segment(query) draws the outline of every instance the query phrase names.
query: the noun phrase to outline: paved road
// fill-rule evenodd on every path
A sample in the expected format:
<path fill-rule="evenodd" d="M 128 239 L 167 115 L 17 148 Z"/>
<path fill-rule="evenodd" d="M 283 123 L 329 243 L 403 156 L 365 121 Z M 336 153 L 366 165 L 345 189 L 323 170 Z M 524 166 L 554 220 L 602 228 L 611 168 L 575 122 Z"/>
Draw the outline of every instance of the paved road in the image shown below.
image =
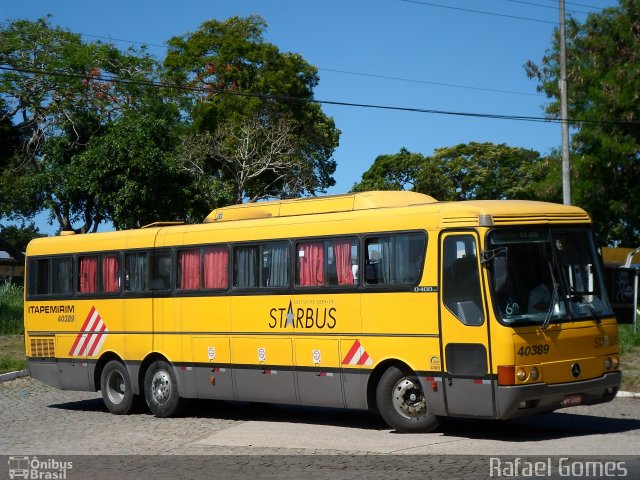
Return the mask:
<path fill-rule="evenodd" d="M 189 404 L 189 408 L 182 418 L 158 419 L 148 413 L 117 417 L 106 412 L 99 393 L 59 391 L 27 377 L 0 384 L 0 455 L 36 455 L 40 456 L 71 455 L 140 455 L 157 454 L 246 456 L 251 455 L 286 455 L 292 461 L 293 455 L 340 455 L 344 459 L 362 455 L 416 455 L 440 462 L 452 455 L 477 455 L 483 458 L 490 456 L 557 455 L 588 456 L 628 455 L 637 457 L 640 450 L 640 399 L 619 398 L 608 404 L 586 407 L 575 407 L 546 415 L 507 422 L 456 420 L 447 421 L 436 433 L 411 435 L 395 434 L 375 415 L 365 412 L 278 406 L 260 406 L 238 403 L 196 401 Z M 458 462 L 456 471 L 463 479 L 465 468 L 473 470 L 472 464 Z"/>

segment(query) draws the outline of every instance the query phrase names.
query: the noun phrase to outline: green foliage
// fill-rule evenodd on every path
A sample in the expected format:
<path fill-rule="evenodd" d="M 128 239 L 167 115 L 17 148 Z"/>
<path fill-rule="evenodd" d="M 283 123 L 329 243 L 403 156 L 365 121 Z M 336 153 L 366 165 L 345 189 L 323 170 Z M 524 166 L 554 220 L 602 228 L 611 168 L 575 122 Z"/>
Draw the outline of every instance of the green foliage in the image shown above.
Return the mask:
<path fill-rule="evenodd" d="M 618 326 L 620 338 L 620 343 L 621 353 L 623 354 L 627 353 L 631 349 L 640 347 L 640 328 L 636 327 L 637 331 L 634 335 L 633 329 L 633 325 L 628 325 L 620 325 Z"/>
<path fill-rule="evenodd" d="M 567 68 L 569 115 L 577 131 L 572 138 L 572 187 L 573 201 L 589 212 L 602 239 L 609 243 L 620 240 L 624 245 L 637 246 L 640 242 L 640 169 L 640 103 L 638 99 L 640 84 L 640 2 L 636 0 L 621 0 L 620 5 L 590 14 L 584 23 L 572 19 L 568 22 L 567 43 Z M 559 64 L 558 35 L 556 31 L 552 46 L 546 53 L 540 65 L 530 62 L 526 65 L 527 74 L 539 80 L 538 88 L 553 100 L 546 107 L 549 115 L 557 117 L 559 109 L 558 92 Z"/>
<path fill-rule="evenodd" d="M 556 183 L 551 175 L 550 160 L 542 158 L 537 152 L 520 148 L 510 147 L 504 144 L 472 143 L 437 149 L 432 156 L 428 157 L 402 149 L 398 154 L 379 156 L 369 170 L 363 174 L 362 181 L 353 187 L 353 191 L 409 189 L 430 195 L 439 200 L 500 199 L 533 199 L 556 200 L 557 189 L 551 188 Z"/>
<path fill-rule="evenodd" d="M 297 100 L 285 101 L 268 97 L 273 95 L 310 100 L 318 81 L 317 70 L 297 54 L 280 52 L 277 47 L 262 40 L 266 25 L 260 17 L 253 16 L 222 21 L 208 20 L 194 33 L 171 39 L 163 67 L 143 49 L 123 51 L 101 42 L 85 43 L 80 35 L 51 25 L 48 17 L 34 21 L 16 20 L 0 26 L 0 119 L 0 214 L 25 219 L 47 209 L 62 229 L 82 233 L 96 230 L 101 220 L 111 220 L 117 228 L 134 227 L 157 220 L 179 218 L 198 222 L 215 207 L 247 199 L 297 196 L 321 192 L 333 184 L 336 165 L 332 155 L 338 144 L 339 131 L 317 104 Z M 269 168 L 239 184 L 226 162 L 200 149 L 199 172 L 187 167 L 193 163 L 193 140 L 202 134 L 234 133 L 232 126 L 251 122 L 269 126 L 287 122 L 296 127 L 291 139 L 297 161 L 287 177 Z M 161 88 L 150 84 L 161 80 L 180 88 Z M 217 138 L 220 144 L 232 144 L 233 138 Z M 202 92 L 179 87 L 201 87 Z"/>
<path fill-rule="evenodd" d="M 22 370 L 26 368 L 26 360 L 22 359 L 18 359 L 8 356 L 4 355 L 0 355 L 0 373 L 6 373 L 18 371 Z"/>
<path fill-rule="evenodd" d="M 23 315 L 23 288 L 15 285 L 8 281 L 0 284 L 0 335 L 5 335 L 20 334 L 24 332 Z"/>
<path fill-rule="evenodd" d="M 25 252 L 28 243 L 35 238 L 45 237 L 46 235 L 39 232 L 39 230 L 32 221 L 28 226 L 23 225 L 19 227 L 14 225 L 4 226 L 0 225 L 0 236 L 20 252 Z"/>
<path fill-rule="evenodd" d="M 267 172 L 241 188 L 220 162 L 210 157 L 205 169 L 212 181 L 222 181 L 232 184 L 232 191 L 245 190 L 250 193 L 248 198 L 271 196 L 287 197 L 322 192 L 336 183 L 332 176 L 337 165 L 331 156 L 338 144 L 339 132 L 332 119 L 324 114 L 318 104 L 302 101 L 277 101 L 267 96 L 295 97 L 304 100 L 313 99 L 313 90 L 318 82 L 317 69 L 309 64 L 298 54 L 280 52 L 278 48 L 262 39 L 267 24 L 258 15 L 245 18 L 233 17 L 225 21 L 210 20 L 203 23 L 196 32 L 170 39 L 168 52 L 164 63 L 168 79 L 180 86 L 198 87 L 198 91 L 187 91 L 181 98 L 181 103 L 190 116 L 196 132 L 216 134 L 225 124 L 241 125 L 246 120 L 272 126 L 282 120 L 294 122 L 298 157 L 303 165 L 300 170 L 303 181 L 292 184 Z M 219 140 L 227 144 L 234 140 L 229 138 Z M 234 128 L 227 128 L 225 132 L 232 132 Z"/>
<path fill-rule="evenodd" d="M 158 67 L 153 59 L 142 50 L 123 53 L 111 45 L 83 42 L 80 35 L 52 26 L 46 18 L 35 21 L 17 20 L 0 29 L 0 64 L 10 69 L 0 72 L 0 94 L 5 106 L 5 118 L 11 118 L 24 141 L 20 155 L 13 155 L 6 163 L 0 176 L 0 189 L 3 193 L 4 210 L 26 218 L 42 210 L 49 210 L 63 230 L 74 230 L 79 233 L 95 230 L 102 219 L 108 218 L 111 204 L 93 194 L 99 188 L 96 177 L 83 175 L 78 159 L 108 131 L 111 125 L 129 112 L 143 113 L 156 100 L 158 92 L 137 82 L 153 79 Z M 134 81 L 130 83 L 113 82 L 104 78 L 111 76 Z"/>
<path fill-rule="evenodd" d="M 89 187 L 89 192 L 97 204 L 103 206 L 106 218 L 110 218 L 116 228 L 136 228 L 155 221 L 181 218 L 186 219 L 190 182 L 188 174 L 180 169 L 174 158 L 173 153 L 179 141 L 177 119 L 169 117 L 162 118 L 151 114 L 141 115 L 132 111 L 107 127 L 101 136 L 91 141 L 83 153 L 74 158 L 71 165 Z"/>

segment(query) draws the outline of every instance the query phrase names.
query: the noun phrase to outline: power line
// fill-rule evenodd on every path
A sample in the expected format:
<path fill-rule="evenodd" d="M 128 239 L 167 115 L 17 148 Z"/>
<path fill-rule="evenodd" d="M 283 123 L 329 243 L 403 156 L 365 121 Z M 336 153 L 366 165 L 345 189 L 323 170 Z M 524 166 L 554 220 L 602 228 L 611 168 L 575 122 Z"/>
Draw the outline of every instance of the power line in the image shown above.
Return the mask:
<path fill-rule="evenodd" d="M 81 79 L 91 81 L 101 81 L 157 88 L 220 94 L 275 101 L 314 103 L 314 104 L 338 106 L 395 111 L 441 115 L 464 117 L 544 123 L 563 123 L 558 119 L 535 116 L 480 113 L 451 111 L 421 108 L 359 103 L 288 96 L 223 90 L 214 88 L 166 84 L 160 82 L 125 79 L 113 76 L 93 76 L 89 77 L 85 74 L 24 68 L 0 66 L 0 70 L 41 75 L 56 76 Z M 579 119 L 567 119 L 566 123 L 573 124 L 584 123 L 605 125 L 609 124 L 640 125 L 640 122 L 624 121 L 610 121 Z"/>
<path fill-rule="evenodd" d="M 402 2 L 446 9 L 471 13 L 480 14 L 499 17 L 520 20 L 549 24 L 558 25 L 557 22 L 538 19 L 498 13 L 479 10 L 456 7 L 448 5 L 437 4 L 433 3 L 416 0 L 397 0 Z"/>
<path fill-rule="evenodd" d="M 405 78 L 382 75 L 349 71 L 334 69 L 318 67 L 321 71 L 338 73 L 350 75 L 367 77 L 406 82 L 413 83 L 448 87 L 465 89 L 483 91 L 495 93 L 530 96 L 540 97 L 541 95 L 532 93 L 517 91 L 505 90 L 488 88 L 446 83 Z"/>
<path fill-rule="evenodd" d="M 557 11 L 557 6 L 545 5 L 528 1 L 520 0 L 504 0 L 511 3 L 514 3 L 526 5 L 555 10 Z M 575 13 L 585 14 L 589 14 L 592 12 L 573 9 L 572 9 L 568 11 Z"/>
<path fill-rule="evenodd" d="M 85 37 L 92 38 L 107 40 L 111 42 L 115 41 L 120 42 L 127 43 L 136 44 L 144 46 L 152 46 L 167 49 L 167 45 L 157 44 L 146 42 L 136 41 L 117 38 L 106 36 L 93 35 L 93 34 L 78 33 L 78 35 Z"/>
<path fill-rule="evenodd" d="M 504 94 L 541 97 L 541 95 L 533 93 L 500 89 L 496 89 L 485 87 L 479 87 L 470 85 L 454 84 L 417 79 L 413 79 L 383 75 L 349 71 L 337 69 L 318 67 L 319 71 L 331 72 L 349 75 L 373 78 L 378 78 L 387 80 L 407 82 L 412 83 L 447 87 Z M 104 36 L 82 33 L 77 33 L 83 37 L 94 38 L 104 40 L 135 44 L 158 47 L 162 48 L 166 50 L 168 46 L 164 45 Z"/>
<path fill-rule="evenodd" d="M 602 6 L 599 6 L 589 5 L 573 2 L 564 2 L 568 5 L 571 5 L 600 10 L 602 9 Z M 558 0 L 547 0 L 553 3 L 558 4 Z M 552 7 L 555 8 L 557 7 Z"/>

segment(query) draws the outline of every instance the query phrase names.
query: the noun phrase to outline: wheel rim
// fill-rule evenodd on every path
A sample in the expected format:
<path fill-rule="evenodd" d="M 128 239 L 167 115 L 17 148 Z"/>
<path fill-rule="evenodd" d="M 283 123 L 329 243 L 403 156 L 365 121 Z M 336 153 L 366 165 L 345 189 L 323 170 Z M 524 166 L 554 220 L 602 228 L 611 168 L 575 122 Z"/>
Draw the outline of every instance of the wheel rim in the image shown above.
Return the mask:
<path fill-rule="evenodd" d="M 168 373 L 164 370 L 158 370 L 153 376 L 151 383 L 151 388 L 152 394 L 157 403 L 163 404 L 167 401 L 170 396 L 171 392 L 171 379 Z"/>
<path fill-rule="evenodd" d="M 125 395 L 126 387 L 124 378 L 120 372 L 116 370 L 111 370 L 107 376 L 106 385 L 107 395 L 110 401 L 114 404 L 120 404 L 123 400 Z"/>
<path fill-rule="evenodd" d="M 427 409 L 425 397 L 419 385 L 411 379 L 405 377 L 396 383 L 392 395 L 392 404 L 397 413 L 406 418 L 411 419 L 418 419 L 427 415 Z"/>

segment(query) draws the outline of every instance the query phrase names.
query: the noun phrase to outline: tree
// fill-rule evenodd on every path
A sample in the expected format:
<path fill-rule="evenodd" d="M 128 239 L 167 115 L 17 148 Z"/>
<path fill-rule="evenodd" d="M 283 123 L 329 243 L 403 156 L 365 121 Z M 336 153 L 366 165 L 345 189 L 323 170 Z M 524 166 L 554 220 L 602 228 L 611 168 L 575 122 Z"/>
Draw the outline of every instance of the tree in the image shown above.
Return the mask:
<path fill-rule="evenodd" d="M 640 241 L 640 130 L 640 103 L 637 98 L 640 87 L 640 0 L 621 0 L 620 5 L 590 14 L 584 23 L 571 18 L 567 25 L 567 68 L 569 117 L 576 132 L 572 138 L 572 190 L 574 202 L 589 212 L 602 239 L 609 243 L 619 241 L 630 246 L 637 246 Z M 557 81 L 559 77 L 559 56 L 558 35 L 556 31 L 551 46 L 539 65 L 529 61 L 525 67 L 528 75 L 538 80 L 538 90 L 546 93 L 552 101 L 545 108 L 549 116 L 557 118 L 559 107 Z"/>
<path fill-rule="evenodd" d="M 96 186 L 87 182 L 94 177 L 80 175 L 78 158 L 107 131 L 110 124 L 123 116 L 124 112 L 135 110 L 155 96 L 141 81 L 147 81 L 156 71 L 155 61 L 143 52 L 122 53 L 113 46 L 97 43 L 84 43 L 79 35 L 52 26 L 46 18 L 32 22 L 24 20 L 14 21 L 0 29 L 0 95 L 6 105 L 3 119 L 12 121 L 23 139 L 20 155 L 14 155 L 3 169 L 0 179 L 0 188 L 5 196 L 6 209 L 18 215 L 28 217 L 42 210 L 49 210 L 62 229 L 80 232 L 94 231 L 102 219 L 108 218 L 109 208 L 92 194 Z"/>
<path fill-rule="evenodd" d="M 544 190 L 537 189 L 538 185 L 548 182 L 548 161 L 540 157 L 539 152 L 500 144 L 470 142 L 472 143 L 437 149 L 432 156 L 428 157 L 401 149 L 398 154 L 378 156 L 369 170 L 363 174 L 362 181 L 354 186 L 355 191 L 374 189 L 392 190 L 407 189 L 430 195 L 439 200 L 504 199 L 533 199 L 556 200 L 557 191 L 547 185 Z"/>
<path fill-rule="evenodd" d="M 0 237 L 13 247 L 20 252 L 25 252 L 28 244 L 32 239 L 44 237 L 47 235 L 41 233 L 32 221 L 30 224 L 25 226 L 24 224 L 19 227 L 14 225 L 4 226 L 0 225 Z"/>
<path fill-rule="evenodd" d="M 202 170 L 214 182 L 229 182 L 234 193 L 232 201 L 241 202 L 238 192 L 243 195 L 242 200 L 249 200 L 270 196 L 297 196 L 322 192 L 335 183 L 332 176 L 337 166 L 331 155 L 338 144 L 339 133 L 332 119 L 323 114 L 318 104 L 312 102 L 314 88 L 318 82 L 317 69 L 306 62 L 300 55 L 280 52 L 277 47 L 264 41 L 262 36 L 266 28 L 264 20 L 256 15 L 245 18 L 233 17 L 225 21 L 210 20 L 203 23 L 196 32 L 171 39 L 164 63 L 167 79 L 177 86 L 188 89 L 181 99 L 183 108 L 189 113 L 195 133 L 211 133 L 218 146 L 231 145 L 237 140 L 238 132 L 250 125 L 254 126 L 253 133 L 263 137 L 261 141 L 282 137 L 265 135 L 269 131 L 274 132 L 285 123 L 292 130 L 285 135 L 295 144 L 298 170 L 302 173 L 295 182 L 273 170 L 275 157 L 271 157 L 264 169 L 256 168 L 249 184 L 239 185 L 238 168 L 229 168 L 231 163 L 222 161 L 220 156 L 212 155 L 207 158 L 208 164 Z M 287 162 L 291 152 L 285 148 L 278 162 Z M 251 161 L 254 167 L 260 162 L 258 153 Z"/>
<path fill-rule="evenodd" d="M 109 125 L 101 136 L 90 141 L 84 151 L 73 158 L 70 163 L 70 169 L 84 180 L 90 198 L 99 206 L 105 218 L 110 219 L 116 229 L 135 228 L 160 220 L 188 219 L 191 177 L 180 168 L 174 153 L 179 143 L 179 131 L 177 127 L 177 119 L 172 116 L 137 111 L 125 113 L 121 118 Z"/>
<path fill-rule="evenodd" d="M 213 136 L 207 132 L 196 137 L 203 151 L 197 158 L 191 151 L 184 161 L 185 168 L 195 175 L 202 175 L 206 170 L 207 160 L 222 166 L 222 175 L 230 179 L 231 194 L 235 203 L 242 203 L 245 198 L 252 202 L 268 197 L 285 197 L 293 196 L 288 192 L 297 192 L 297 185 L 305 181 L 304 165 L 300 160 L 297 147 L 297 139 L 294 133 L 296 123 L 283 119 L 274 120 L 267 118 L 261 119 L 249 119 L 239 122 L 228 122 L 218 128 Z"/>
<path fill-rule="evenodd" d="M 0 96 L 0 172 L 4 171 L 9 165 L 13 163 L 13 157 L 18 154 L 21 146 L 21 136 L 19 130 L 11 121 L 8 117 L 4 102 Z M 7 194 L 0 188 L 0 217 L 4 214 L 11 214 L 11 209 L 9 205 L 12 201 L 5 195 Z"/>

